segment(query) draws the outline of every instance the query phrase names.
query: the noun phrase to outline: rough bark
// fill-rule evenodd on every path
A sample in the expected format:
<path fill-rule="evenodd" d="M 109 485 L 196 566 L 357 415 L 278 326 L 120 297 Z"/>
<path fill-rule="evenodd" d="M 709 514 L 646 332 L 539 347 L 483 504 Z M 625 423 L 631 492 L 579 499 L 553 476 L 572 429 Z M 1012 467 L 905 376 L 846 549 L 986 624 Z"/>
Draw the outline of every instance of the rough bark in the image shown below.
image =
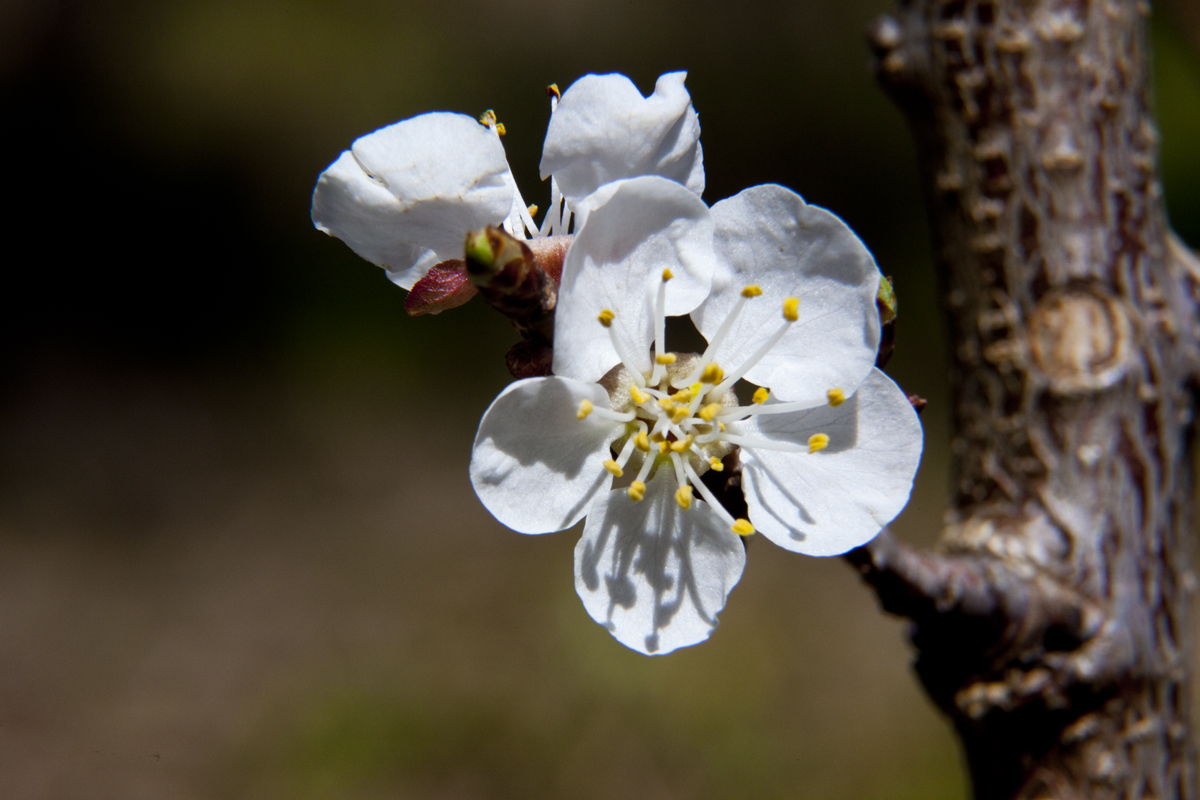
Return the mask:
<path fill-rule="evenodd" d="M 917 553 L 886 534 L 850 555 L 889 611 L 912 618 L 918 677 L 959 731 L 976 798 L 1197 798 L 1187 667 L 1190 507 L 1187 447 L 1197 336 L 1196 261 L 1167 229 L 1156 172 L 1156 132 L 1150 109 L 1146 3 L 1129 0 L 903 0 L 895 14 L 878 20 L 869 30 L 879 80 L 907 115 L 918 142 L 951 338 L 957 484 L 938 553 Z"/>

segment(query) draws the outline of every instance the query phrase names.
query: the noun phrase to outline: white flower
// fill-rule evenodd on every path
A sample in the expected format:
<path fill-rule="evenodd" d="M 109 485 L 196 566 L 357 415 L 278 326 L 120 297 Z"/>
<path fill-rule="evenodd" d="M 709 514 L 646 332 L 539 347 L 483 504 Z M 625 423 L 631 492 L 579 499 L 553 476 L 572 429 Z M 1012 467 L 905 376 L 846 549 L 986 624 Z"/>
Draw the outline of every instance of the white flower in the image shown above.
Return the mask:
<path fill-rule="evenodd" d="M 625 645 L 646 654 L 660 654 L 707 639 L 746 561 L 739 537 L 758 530 L 784 548 L 817 556 L 844 552 L 871 539 L 906 504 L 921 449 L 921 427 L 905 395 L 873 365 L 880 336 L 875 301 L 880 275 L 868 251 L 842 221 L 778 185 L 753 187 L 709 210 L 678 182 L 645 176 L 606 184 L 583 202 L 591 213 L 566 255 L 556 314 L 553 377 L 520 380 L 501 393 L 481 421 L 471 461 L 471 479 L 481 501 L 503 524 L 523 533 L 562 531 L 588 515 L 576 552 L 576 587 L 589 613 Z M 705 471 L 723 469 L 734 451 L 740 452 L 749 519 L 734 519 L 701 479 Z M 709 342 L 705 354 L 683 356 L 666 350 L 665 317 L 689 314 Z M 732 389 L 739 378 L 764 385 L 750 405 L 741 405 Z"/>
<path fill-rule="evenodd" d="M 644 98 L 629 79 L 621 75 L 585 75 L 559 97 L 552 96 L 552 114 L 541 161 L 542 178 L 551 176 L 551 204 L 540 229 L 532 220 L 537 207 L 527 207 L 511 174 L 500 139 L 501 128 L 490 113 L 480 120 L 459 113 L 437 112 L 406 119 L 360 138 L 319 176 L 310 213 L 317 228 L 346 242 L 358 255 L 384 268 L 395 283 L 408 290 L 437 263 L 462 258 L 465 233 L 490 225 L 501 225 L 516 238 L 567 233 L 574 213 L 577 230 L 587 215 L 583 200 L 606 182 L 642 175 L 659 175 L 679 181 L 700 195 L 704 181 L 698 119 L 684 85 L 685 72 L 661 75 L 650 98 Z"/>
<path fill-rule="evenodd" d="M 518 380 L 501 393 L 483 416 L 473 449 L 470 474 L 479 499 L 505 526 L 531 534 L 563 530 L 588 516 L 575 556 L 576 588 L 588 612 L 621 642 L 645 654 L 661 654 L 707 639 L 746 562 L 741 537 L 757 530 L 786 549 L 814 555 L 841 553 L 872 538 L 906 503 L 921 450 L 921 427 L 903 392 L 873 366 L 881 332 L 875 302 L 880 275 L 867 249 L 838 218 L 779 186 L 756 186 L 709 209 L 699 198 L 705 184 L 698 122 L 680 72 L 663 75 L 648 99 L 623 75 L 586 76 L 555 98 L 541 163 L 541 177 L 551 176 L 551 205 L 539 229 L 509 170 L 494 114 L 480 120 L 445 112 L 414 117 L 362 137 L 321 175 L 313 195 L 312 220 L 409 289 L 436 264 L 462 258 L 465 233 L 498 223 L 516 238 L 576 233 L 565 257 L 555 312 L 552 377 Z M 740 462 L 747 518 L 736 519 L 701 478 Z M 709 343 L 703 354 L 676 354 L 666 349 L 665 319 L 688 314 Z M 741 379 L 763 387 L 743 406 L 733 388 Z"/>

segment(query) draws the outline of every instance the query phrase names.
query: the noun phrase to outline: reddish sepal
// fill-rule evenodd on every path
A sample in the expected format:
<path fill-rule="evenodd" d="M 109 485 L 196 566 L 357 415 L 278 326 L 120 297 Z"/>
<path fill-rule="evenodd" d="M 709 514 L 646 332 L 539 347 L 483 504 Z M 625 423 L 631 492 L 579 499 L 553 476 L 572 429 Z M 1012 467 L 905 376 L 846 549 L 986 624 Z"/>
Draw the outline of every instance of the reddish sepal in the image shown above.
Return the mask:
<path fill-rule="evenodd" d="M 443 311 L 463 305 L 477 293 L 477 289 L 470 282 L 467 276 L 464 260 L 447 260 L 436 265 L 412 287 L 404 304 L 409 315 L 439 314 Z"/>

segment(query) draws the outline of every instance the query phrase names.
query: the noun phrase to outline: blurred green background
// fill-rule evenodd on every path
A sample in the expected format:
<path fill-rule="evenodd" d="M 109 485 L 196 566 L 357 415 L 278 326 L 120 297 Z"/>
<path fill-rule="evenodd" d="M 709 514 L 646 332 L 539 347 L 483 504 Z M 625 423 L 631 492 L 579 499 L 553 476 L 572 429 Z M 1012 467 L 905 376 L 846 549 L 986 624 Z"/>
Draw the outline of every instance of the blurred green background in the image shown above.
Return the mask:
<path fill-rule="evenodd" d="M 752 540 L 746 572 L 709 643 L 656 660 L 628 652 L 586 616 L 572 586 L 574 532 L 526 538 L 498 526 L 475 501 L 465 472 L 476 420 L 508 379 L 502 357 L 515 338 L 506 323 L 478 303 L 438 317 L 407 318 L 401 292 L 344 246 L 312 229 L 307 212 L 315 176 L 360 134 L 424 110 L 498 111 L 510 161 L 528 202 L 546 203 L 536 166 L 549 109 L 542 87 L 590 72 L 624 71 L 647 93 L 660 72 L 684 68 L 702 126 L 710 204 L 756 182 L 780 182 L 845 217 L 873 250 L 901 296 L 900 344 L 889 371 L 906 390 L 926 396 L 927 451 L 912 502 L 895 527 L 909 541 L 932 543 L 946 501 L 948 424 L 946 365 L 913 149 L 901 118 L 872 83 L 862 31 L 888 0 L 627 2 L 296 0 L 0 0 L 0 135 L 6 144 L 6 256 L 0 312 L 0 781 L 6 798 L 964 798 L 966 789 L 953 736 L 911 677 L 903 624 L 886 617 L 840 559 L 807 559 Z M 1164 176 L 1171 217 L 1185 240 L 1200 245 L 1200 12 L 1187 0 L 1153 17 Z"/>

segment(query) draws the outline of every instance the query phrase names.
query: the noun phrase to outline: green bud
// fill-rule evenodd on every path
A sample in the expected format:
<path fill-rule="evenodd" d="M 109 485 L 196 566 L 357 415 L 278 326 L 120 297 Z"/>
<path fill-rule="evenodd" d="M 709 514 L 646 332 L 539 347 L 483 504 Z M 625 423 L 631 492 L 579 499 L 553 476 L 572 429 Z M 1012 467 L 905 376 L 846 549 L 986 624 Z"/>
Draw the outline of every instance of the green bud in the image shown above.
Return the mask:
<path fill-rule="evenodd" d="M 464 245 L 464 252 L 467 276 L 479 289 L 488 289 L 508 295 L 519 289 L 533 268 L 533 254 L 526 245 L 498 227 L 490 226 L 481 230 L 468 233 Z"/>
<path fill-rule="evenodd" d="M 490 274 L 496 272 L 496 259 L 488 229 L 484 228 L 467 234 L 465 241 L 465 256 L 468 272 L 474 274 Z"/>
<path fill-rule="evenodd" d="M 890 323 L 896 318 L 898 310 L 897 298 L 890 280 L 888 277 L 881 276 L 880 284 L 877 296 L 877 306 L 879 310 L 881 321 L 884 324 Z"/>

